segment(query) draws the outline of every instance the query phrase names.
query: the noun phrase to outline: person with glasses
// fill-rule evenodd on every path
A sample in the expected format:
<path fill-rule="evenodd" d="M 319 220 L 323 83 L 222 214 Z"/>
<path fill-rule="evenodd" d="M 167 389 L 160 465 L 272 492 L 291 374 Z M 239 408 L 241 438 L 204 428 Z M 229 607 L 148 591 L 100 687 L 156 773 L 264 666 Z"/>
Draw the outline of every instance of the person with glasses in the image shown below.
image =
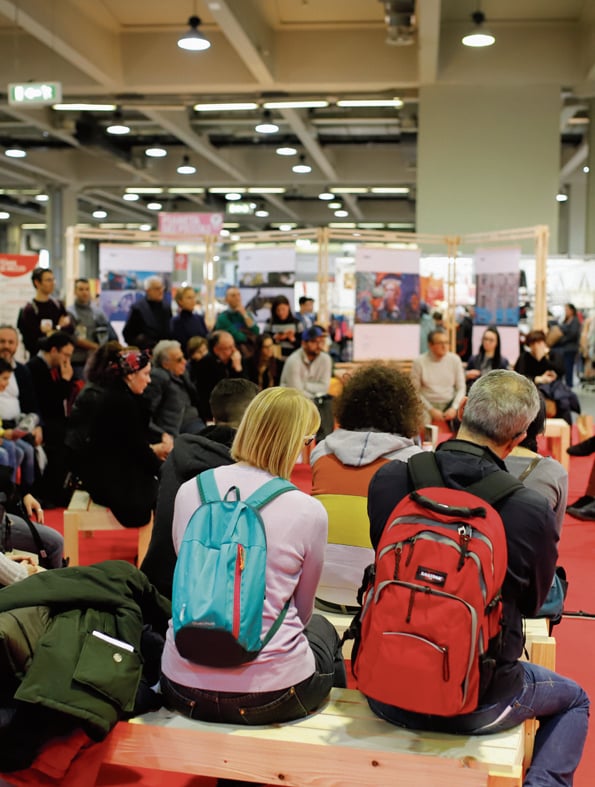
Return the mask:
<path fill-rule="evenodd" d="M 160 434 L 165 432 L 175 438 L 182 433 L 198 434 L 206 427 L 198 412 L 198 393 L 186 370 L 186 360 L 180 342 L 173 340 L 162 340 L 155 347 L 152 354 L 151 381 L 142 395 L 148 403 L 151 411 L 151 429 Z"/>
<path fill-rule="evenodd" d="M 192 718 L 211 722 L 256 725 L 285 722 L 307 716 L 324 702 L 333 686 L 346 686 L 346 673 L 337 632 L 323 616 L 313 614 L 315 593 L 321 573 L 327 533 L 327 516 L 324 508 L 317 500 L 296 488 L 269 502 L 261 511 L 267 540 L 266 581 L 262 630 L 264 637 L 288 601 L 287 612 L 279 628 L 254 660 L 229 668 L 199 665 L 182 658 L 177 650 L 170 621 L 163 653 L 161 687 L 165 705 Z M 314 403 L 297 390 L 274 387 L 260 392 L 247 407 L 230 450 L 234 464 L 217 467 L 213 473 L 221 497 L 232 487 L 237 488 L 243 500 L 276 476 L 288 480 L 305 442 L 317 431 L 320 417 Z M 176 497 L 172 529 L 174 546 L 177 552 L 192 515 L 201 504 L 196 479 L 192 478 L 181 486 Z"/>
<path fill-rule="evenodd" d="M 411 378 L 425 409 L 425 420 L 437 425 L 441 431 L 455 432 L 458 426 L 457 411 L 466 393 L 466 385 L 464 369 L 461 360 L 457 354 L 449 350 L 449 340 L 446 331 L 437 328 L 428 334 L 428 351 L 414 360 L 411 372 Z"/>
<path fill-rule="evenodd" d="M 136 346 L 142 349 L 152 349 L 160 340 L 171 338 L 170 325 L 172 314 L 169 304 L 165 302 L 165 285 L 163 279 L 159 276 L 148 276 L 144 283 L 145 296 L 132 305 L 128 318 L 123 329 L 123 337 L 128 346 Z"/>

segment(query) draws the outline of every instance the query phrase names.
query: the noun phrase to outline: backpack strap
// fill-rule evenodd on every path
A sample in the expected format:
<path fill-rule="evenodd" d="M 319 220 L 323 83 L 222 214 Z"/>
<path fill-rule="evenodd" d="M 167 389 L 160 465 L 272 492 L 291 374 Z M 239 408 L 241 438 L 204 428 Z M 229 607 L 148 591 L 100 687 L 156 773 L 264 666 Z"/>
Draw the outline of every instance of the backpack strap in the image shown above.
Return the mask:
<path fill-rule="evenodd" d="M 214 469 L 208 469 L 197 475 L 196 480 L 201 504 L 222 500 L 214 477 Z"/>
<path fill-rule="evenodd" d="M 524 488 L 523 484 L 507 471 L 498 469 L 464 488 L 468 492 L 476 495 L 490 504 L 494 505 L 518 490 Z M 419 489 L 426 486 L 439 487 L 446 487 L 433 452 L 423 452 L 410 457 L 407 464 L 410 477 L 415 489 Z M 485 456 L 484 449 L 474 445 L 452 440 L 447 444 L 456 444 L 456 450 L 460 450 L 478 457 Z"/>
<path fill-rule="evenodd" d="M 541 456 L 536 456 L 531 462 L 525 469 L 518 477 L 518 481 L 524 482 L 527 477 L 532 473 L 540 462 L 542 458 Z"/>
<path fill-rule="evenodd" d="M 257 510 L 261 509 L 270 502 L 282 494 L 289 491 L 298 489 L 293 483 L 281 478 L 273 478 L 254 491 L 245 501 L 249 505 Z"/>

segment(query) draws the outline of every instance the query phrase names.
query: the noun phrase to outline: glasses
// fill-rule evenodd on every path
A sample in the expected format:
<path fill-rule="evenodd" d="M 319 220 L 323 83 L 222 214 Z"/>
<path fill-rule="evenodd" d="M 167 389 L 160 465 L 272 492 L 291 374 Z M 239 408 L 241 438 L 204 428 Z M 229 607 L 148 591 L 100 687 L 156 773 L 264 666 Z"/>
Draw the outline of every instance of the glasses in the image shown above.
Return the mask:
<path fill-rule="evenodd" d="M 308 446 L 315 440 L 316 436 L 317 435 L 309 435 L 304 437 L 304 446 Z"/>

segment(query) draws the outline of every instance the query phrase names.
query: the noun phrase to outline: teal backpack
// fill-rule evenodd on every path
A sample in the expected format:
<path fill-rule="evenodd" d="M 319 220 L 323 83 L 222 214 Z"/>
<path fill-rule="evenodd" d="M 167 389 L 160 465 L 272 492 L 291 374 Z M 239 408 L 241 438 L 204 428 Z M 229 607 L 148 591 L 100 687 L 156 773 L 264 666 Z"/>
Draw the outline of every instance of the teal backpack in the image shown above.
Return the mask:
<path fill-rule="evenodd" d="M 263 606 L 266 593 L 266 563 L 267 553 L 266 534 L 259 510 L 283 493 L 297 488 L 279 477 L 267 482 L 243 501 L 238 488 L 232 485 L 221 500 L 212 470 L 207 470 L 196 478 L 201 503 L 190 519 L 181 543 L 173 576 L 172 619 L 176 647 L 183 658 L 198 664 L 217 667 L 231 667 L 253 660 L 273 636 L 283 622 L 289 603 L 289 599 L 265 636 L 261 641 Z"/>

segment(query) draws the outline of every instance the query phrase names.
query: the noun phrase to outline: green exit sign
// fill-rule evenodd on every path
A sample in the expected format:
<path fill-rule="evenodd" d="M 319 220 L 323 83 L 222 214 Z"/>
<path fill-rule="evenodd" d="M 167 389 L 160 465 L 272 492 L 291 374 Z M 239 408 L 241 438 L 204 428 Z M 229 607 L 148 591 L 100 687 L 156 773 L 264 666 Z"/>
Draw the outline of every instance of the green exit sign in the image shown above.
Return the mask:
<path fill-rule="evenodd" d="M 8 101 L 9 105 L 31 105 L 42 106 L 60 102 L 62 98 L 62 87 L 60 82 L 42 82 L 38 83 L 30 82 L 26 83 L 11 83 L 8 87 Z"/>

